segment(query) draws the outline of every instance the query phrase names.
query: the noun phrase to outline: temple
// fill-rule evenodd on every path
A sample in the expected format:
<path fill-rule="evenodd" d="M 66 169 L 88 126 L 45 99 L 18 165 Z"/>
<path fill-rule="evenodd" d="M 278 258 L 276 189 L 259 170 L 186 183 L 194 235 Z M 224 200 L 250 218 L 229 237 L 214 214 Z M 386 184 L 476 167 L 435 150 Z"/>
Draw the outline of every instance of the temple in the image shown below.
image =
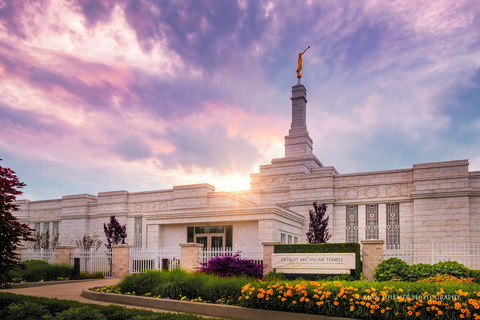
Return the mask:
<path fill-rule="evenodd" d="M 171 189 L 142 192 L 115 191 L 90 194 L 66 195 L 61 198 L 38 201 L 19 200 L 20 210 L 14 215 L 40 232 L 48 231 L 52 235 L 58 235 L 60 245 L 72 245 L 83 236 L 96 234 L 103 238 L 103 224 L 114 214 L 119 222 L 127 226 L 127 243 L 136 247 L 153 247 L 176 246 L 182 243 L 196 242 L 208 247 L 256 246 L 265 241 L 278 241 L 284 243 L 305 243 L 309 224 L 308 214 L 314 201 L 327 204 L 331 237 L 329 242 L 360 242 L 365 239 L 383 239 L 387 245 L 422 243 L 438 241 L 458 243 L 480 242 L 480 172 L 470 172 L 468 160 L 461 160 L 416 164 L 409 168 L 371 172 L 339 174 L 333 166 L 324 166 L 313 152 L 313 142 L 307 130 L 307 89 L 299 82 L 291 89 L 292 118 L 291 127 L 285 139 L 285 155 L 261 166 L 259 173 L 251 174 L 250 190 L 234 192 L 216 192 L 214 186 L 207 184 L 198 184 L 175 186 Z"/>

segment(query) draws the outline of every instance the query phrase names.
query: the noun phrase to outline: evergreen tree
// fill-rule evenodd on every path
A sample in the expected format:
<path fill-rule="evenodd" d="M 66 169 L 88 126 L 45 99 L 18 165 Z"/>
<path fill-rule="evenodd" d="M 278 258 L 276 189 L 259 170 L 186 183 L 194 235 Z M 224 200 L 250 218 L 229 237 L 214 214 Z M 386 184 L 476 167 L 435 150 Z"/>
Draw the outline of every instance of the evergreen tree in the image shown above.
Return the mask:
<path fill-rule="evenodd" d="M 113 214 L 110 218 L 110 222 L 108 224 L 104 223 L 104 231 L 107 239 L 107 243 L 105 244 L 108 249 L 111 249 L 113 244 L 125 244 L 125 239 L 127 236 L 126 229 L 126 225 L 121 226 L 119 222 L 116 219 L 114 215 Z"/>
<path fill-rule="evenodd" d="M 329 239 L 331 235 L 329 234 L 328 225 L 329 217 L 325 215 L 327 208 L 327 204 L 318 205 L 316 201 L 313 204 L 314 210 L 309 210 L 310 221 L 309 226 L 309 230 L 306 235 L 307 237 L 308 243 L 326 243 Z"/>
<path fill-rule="evenodd" d="M 19 189 L 26 185 L 22 182 L 21 183 L 13 170 L 0 166 L 0 278 L 7 274 L 11 269 L 20 264 L 19 256 L 15 251 L 22 241 L 32 241 L 31 233 L 33 230 L 26 225 L 19 222 L 11 213 L 18 210 L 18 205 L 15 205 L 16 196 L 22 194 Z"/>

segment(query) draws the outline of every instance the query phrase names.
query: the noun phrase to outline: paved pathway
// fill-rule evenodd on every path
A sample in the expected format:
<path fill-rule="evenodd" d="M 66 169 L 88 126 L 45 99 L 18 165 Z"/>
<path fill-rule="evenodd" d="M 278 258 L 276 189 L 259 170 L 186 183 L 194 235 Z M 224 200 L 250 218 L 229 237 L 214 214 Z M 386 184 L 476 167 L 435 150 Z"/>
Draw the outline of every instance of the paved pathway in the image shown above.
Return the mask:
<path fill-rule="evenodd" d="M 55 298 L 69 300 L 79 301 L 83 303 L 92 303 L 104 305 L 110 305 L 113 303 L 92 300 L 82 297 L 81 294 L 82 290 L 97 286 L 116 285 L 121 279 L 100 279 L 98 280 L 63 282 L 57 284 L 27 287 L 12 288 L 6 289 L 1 289 L 0 292 L 9 292 L 18 294 L 36 296 L 40 297 Z M 170 312 L 168 311 L 139 307 L 121 304 L 117 304 L 115 305 L 125 306 L 129 308 L 147 309 L 155 311 Z"/>

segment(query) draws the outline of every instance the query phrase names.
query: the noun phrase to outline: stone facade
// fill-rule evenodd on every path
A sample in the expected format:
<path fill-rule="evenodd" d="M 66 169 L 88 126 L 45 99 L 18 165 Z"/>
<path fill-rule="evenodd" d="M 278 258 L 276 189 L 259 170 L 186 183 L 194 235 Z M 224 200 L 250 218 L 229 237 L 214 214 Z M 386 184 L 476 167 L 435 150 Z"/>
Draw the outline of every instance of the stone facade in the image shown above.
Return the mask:
<path fill-rule="evenodd" d="M 327 213 L 330 217 L 331 242 L 343 242 L 382 239 L 388 244 L 439 242 L 480 242 L 480 172 L 468 172 L 468 160 L 415 164 L 411 168 L 374 172 L 339 174 L 334 167 L 323 165 L 313 153 L 313 142 L 308 133 L 306 123 L 306 88 L 300 83 L 292 88 L 292 122 L 289 135 L 285 137 L 285 157 L 271 160 L 271 164 L 261 166 L 259 173 L 251 174 L 251 187 L 249 191 L 229 192 L 215 192 L 214 187 L 208 184 L 177 186 L 167 190 L 140 192 L 117 191 L 100 193 L 96 196 L 87 194 L 64 196 L 60 199 L 37 201 L 19 200 L 20 210 L 16 214 L 20 220 L 42 230 L 58 230 L 60 245 L 72 245 L 84 235 L 98 234 L 103 239 L 103 224 L 114 214 L 121 224 L 127 224 L 127 244 L 144 247 L 177 246 L 181 243 L 204 241 L 205 245 L 238 246 L 255 246 L 265 242 L 305 243 L 309 222 L 308 214 L 314 201 L 328 204 Z"/>

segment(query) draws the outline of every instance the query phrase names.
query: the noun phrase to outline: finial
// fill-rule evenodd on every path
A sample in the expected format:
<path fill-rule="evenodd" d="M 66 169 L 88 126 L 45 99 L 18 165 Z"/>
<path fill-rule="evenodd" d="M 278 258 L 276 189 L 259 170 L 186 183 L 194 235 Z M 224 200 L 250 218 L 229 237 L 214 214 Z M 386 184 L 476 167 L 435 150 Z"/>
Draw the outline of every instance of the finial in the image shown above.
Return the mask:
<path fill-rule="evenodd" d="M 298 54 L 298 66 L 296 71 L 297 73 L 297 77 L 299 80 L 300 83 L 301 74 L 300 72 L 302 68 L 302 56 L 310 47 L 309 45 L 304 51 Z"/>

